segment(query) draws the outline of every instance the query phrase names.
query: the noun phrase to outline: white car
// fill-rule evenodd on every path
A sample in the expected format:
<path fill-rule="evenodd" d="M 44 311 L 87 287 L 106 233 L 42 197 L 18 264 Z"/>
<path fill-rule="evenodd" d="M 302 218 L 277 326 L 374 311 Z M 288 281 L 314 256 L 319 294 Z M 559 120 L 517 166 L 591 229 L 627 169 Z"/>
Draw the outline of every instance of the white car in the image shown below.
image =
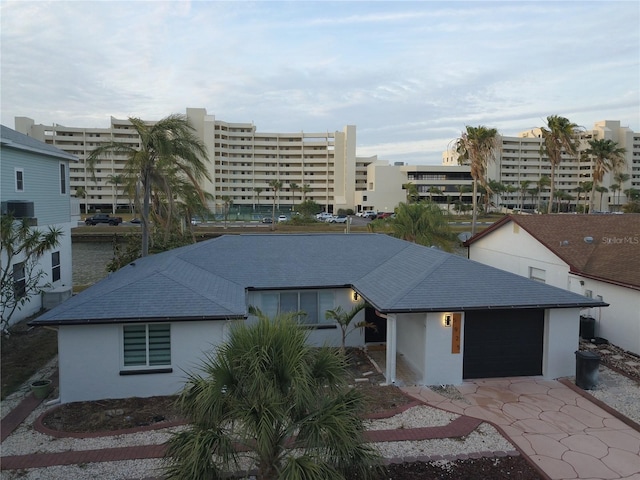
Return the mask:
<path fill-rule="evenodd" d="M 285 222 L 288 220 L 287 216 L 285 215 L 280 215 L 277 220 L 278 223 Z"/>
<path fill-rule="evenodd" d="M 347 215 L 337 215 L 328 220 L 328 222 L 333 223 L 345 223 L 349 220 L 348 219 Z"/>
<path fill-rule="evenodd" d="M 322 212 L 316 215 L 316 219 L 320 221 L 325 222 L 332 218 L 334 216 L 331 214 L 326 212 Z"/>

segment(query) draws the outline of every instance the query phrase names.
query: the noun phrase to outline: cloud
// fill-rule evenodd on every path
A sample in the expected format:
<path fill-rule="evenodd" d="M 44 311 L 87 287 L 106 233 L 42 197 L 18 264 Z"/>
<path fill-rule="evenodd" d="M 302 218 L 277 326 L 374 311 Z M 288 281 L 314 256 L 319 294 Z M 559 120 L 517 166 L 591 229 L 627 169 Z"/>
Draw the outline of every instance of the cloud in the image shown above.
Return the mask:
<path fill-rule="evenodd" d="M 467 124 L 495 126 L 508 135 L 539 125 L 550 114 L 571 115 L 571 120 L 588 126 L 601 119 L 619 119 L 636 131 L 640 130 L 639 7 L 632 2 L 508 2 L 141 2 L 3 1 L 0 6 L 2 124 L 13 126 L 13 116 L 29 116 L 39 123 L 107 127 L 110 116 L 155 119 L 193 107 L 203 107 L 219 119 L 231 122 L 253 122 L 261 132 L 339 131 L 347 124 L 356 124 L 358 151 L 413 163 L 427 160 L 436 164 L 449 143 Z"/>

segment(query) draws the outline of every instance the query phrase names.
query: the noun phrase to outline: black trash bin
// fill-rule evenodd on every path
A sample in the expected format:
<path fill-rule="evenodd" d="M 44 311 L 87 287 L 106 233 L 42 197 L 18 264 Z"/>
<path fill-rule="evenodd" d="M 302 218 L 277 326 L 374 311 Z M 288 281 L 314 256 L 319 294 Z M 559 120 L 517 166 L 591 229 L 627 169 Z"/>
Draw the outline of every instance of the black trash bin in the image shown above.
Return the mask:
<path fill-rule="evenodd" d="M 579 334 L 582 339 L 589 340 L 593 339 L 595 336 L 595 319 L 591 317 L 581 316 L 580 319 L 580 323 Z"/>
<path fill-rule="evenodd" d="M 592 352 L 586 351 L 576 351 L 576 379 L 575 381 L 576 385 L 585 390 L 593 389 L 598 383 L 600 356 Z"/>

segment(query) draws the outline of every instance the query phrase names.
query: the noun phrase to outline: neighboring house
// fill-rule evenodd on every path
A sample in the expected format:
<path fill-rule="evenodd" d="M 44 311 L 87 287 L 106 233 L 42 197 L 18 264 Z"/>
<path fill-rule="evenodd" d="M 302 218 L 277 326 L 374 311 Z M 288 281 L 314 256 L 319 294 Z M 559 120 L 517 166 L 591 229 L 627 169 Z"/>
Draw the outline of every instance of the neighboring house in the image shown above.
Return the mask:
<path fill-rule="evenodd" d="M 576 215 L 522 215 L 508 216 L 466 242 L 470 259 L 592 298 L 602 300 L 610 305 L 607 309 L 595 308 L 585 310 L 583 314 L 595 319 L 595 335 L 604 338 L 624 349 L 640 355 L 640 214 Z"/>
<path fill-rule="evenodd" d="M 336 324 L 325 319 L 325 311 L 340 306 L 346 309 L 365 299 L 371 306 L 359 315 L 379 324 L 379 330 L 357 330 L 347 338 L 350 346 L 362 346 L 368 343 L 386 343 L 387 352 L 386 381 L 396 382 L 396 359 L 399 354 L 420 374 L 422 384 L 461 384 L 464 378 L 534 375 L 554 378 L 575 374 L 575 351 L 578 347 L 579 313 L 582 308 L 604 306 L 604 303 L 470 261 L 465 258 L 379 234 L 268 234 L 260 235 L 228 235 L 137 260 L 34 320 L 31 324 L 58 328 L 60 395 L 62 402 L 171 394 L 180 390 L 188 373 L 225 338 L 235 322 L 256 320 L 247 313 L 251 305 L 268 314 L 304 310 L 308 315 L 302 322 L 309 330 L 311 343 L 339 346 L 341 334 Z"/>
<path fill-rule="evenodd" d="M 18 219 L 29 218 L 32 226 L 43 232 L 47 231 L 49 226 L 62 230 L 59 247 L 44 254 L 40 259 L 38 269 L 47 273 L 42 284 L 51 284 L 43 296 L 34 296 L 12 316 L 10 323 L 14 324 L 40 311 L 44 307 L 52 306 L 71 296 L 72 286 L 72 263 L 71 228 L 76 225 L 72 220 L 70 208 L 69 175 L 69 164 L 78 160 L 72 155 L 1 125 L 0 154 L 0 196 L 2 204 L 2 215 L 10 211 Z M 21 281 L 20 274 L 24 271 L 19 265 L 24 262 L 24 258 L 16 258 L 14 262 L 14 283 Z M 1 253 L 0 262 L 6 264 L 6 253 L 4 248 Z"/>

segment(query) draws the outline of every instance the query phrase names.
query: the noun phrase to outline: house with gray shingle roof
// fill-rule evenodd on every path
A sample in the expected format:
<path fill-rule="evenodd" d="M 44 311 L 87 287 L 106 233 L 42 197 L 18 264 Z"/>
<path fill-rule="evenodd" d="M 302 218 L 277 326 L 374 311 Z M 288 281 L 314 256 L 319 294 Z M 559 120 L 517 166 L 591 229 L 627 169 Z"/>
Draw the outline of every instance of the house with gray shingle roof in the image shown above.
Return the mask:
<path fill-rule="evenodd" d="M 305 311 L 300 321 L 313 344 L 339 346 L 341 336 L 336 324 L 326 319 L 325 312 L 339 306 L 349 311 L 357 302 L 366 301 L 367 307 L 358 315 L 382 327 L 377 330 L 357 330 L 347 337 L 350 346 L 363 347 L 371 343 L 386 345 L 386 376 L 388 383 L 401 382 L 396 377 L 396 360 L 399 355 L 418 373 L 422 384 L 460 384 L 464 378 L 522 375 L 541 375 L 552 378 L 574 374 L 580 309 L 604 306 L 603 302 L 534 281 L 434 249 L 379 234 L 260 234 L 224 236 L 137 260 L 36 319 L 32 324 L 57 328 L 59 341 L 60 393 L 62 402 L 178 393 L 188 372 L 198 365 L 204 355 L 222 342 L 235 323 L 256 321 L 249 311 L 250 305 L 271 316 L 287 311 Z"/>
<path fill-rule="evenodd" d="M 585 310 L 585 326 L 592 324 L 589 330 L 595 330 L 592 335 L 604 338 L 624 349 L 640 355 L 640 214 L 599 214 L 575 215 L 557 214 L 553 215 L 520 215 L 508 216 L 466 242 L 470 259 L 591 298 L 602 300 L 611 305 L 605 309 L 598 307 Z"/>

